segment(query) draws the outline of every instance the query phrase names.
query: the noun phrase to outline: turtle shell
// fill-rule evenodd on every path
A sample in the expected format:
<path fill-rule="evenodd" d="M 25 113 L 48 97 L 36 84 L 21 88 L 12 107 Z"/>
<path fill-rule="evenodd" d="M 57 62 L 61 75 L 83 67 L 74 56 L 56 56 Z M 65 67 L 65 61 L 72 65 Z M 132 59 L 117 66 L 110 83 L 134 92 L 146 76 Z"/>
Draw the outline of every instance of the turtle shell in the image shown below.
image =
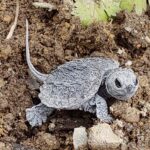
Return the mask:
<path fill-rule="evenodd" d="M 100 86 L 105 72 L 110 69 L 118 68 L 119 64 L 117 62 L 110 59 L 98 58 L 81 58 L 83 59 L 79 59 L 68 62 L 60 66 L 49 74 L 48 78 L 44 81 L 44 83 L 40 88 L 39 98 L 40 98 L 42 103 L 49 107 L 51 107 L 59 109 L 77 109 L 84 103 L 91 99 L 97 92 Z"/>

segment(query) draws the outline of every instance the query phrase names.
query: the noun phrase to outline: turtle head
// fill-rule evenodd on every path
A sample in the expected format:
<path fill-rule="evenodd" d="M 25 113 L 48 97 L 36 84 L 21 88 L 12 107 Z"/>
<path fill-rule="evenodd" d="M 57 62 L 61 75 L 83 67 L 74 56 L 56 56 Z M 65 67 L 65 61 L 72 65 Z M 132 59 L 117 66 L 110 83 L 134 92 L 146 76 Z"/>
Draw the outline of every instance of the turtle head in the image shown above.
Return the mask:
<path fill-rule="evenodd" d="M 127 100 L 131 98 L 135 93 L 137 91 L 138 85 L 138 81 L 136 76 L 133 71 L 133 70 L 125 68 L 116 68 L 118 69 L 111 70 L 106 78 L 105 83 L 106 89 L 108 93 L 109 94 L 113 97 L 120 100 Z"/>

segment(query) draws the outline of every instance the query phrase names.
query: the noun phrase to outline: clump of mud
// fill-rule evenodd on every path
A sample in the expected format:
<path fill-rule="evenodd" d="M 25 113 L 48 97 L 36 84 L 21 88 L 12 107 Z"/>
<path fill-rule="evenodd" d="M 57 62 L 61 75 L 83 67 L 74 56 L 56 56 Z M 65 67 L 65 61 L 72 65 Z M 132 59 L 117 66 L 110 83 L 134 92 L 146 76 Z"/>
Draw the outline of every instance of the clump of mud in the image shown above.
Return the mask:
<path fill-rule="evenodd" d="M 129 13 L 131 14 L 126 13 L 125 14 L 123 17 L 123 23 L 120 24 L 119 28 L 117 28 L 115 34 L 116 34 L 115 39 L 116 43 L 120 46 L 124 48 L 128 49 L 128 51 L 134 59 L 134 57 L 142 56 L 147 48 L 148 47 L 150 46 L 150 27 L 149 20 L 148 16 L 144 15 L 143 16 L 139 16 L 134 13 Z M 120 15 L 121 15 L 121 13 L 117 14 Z"/>

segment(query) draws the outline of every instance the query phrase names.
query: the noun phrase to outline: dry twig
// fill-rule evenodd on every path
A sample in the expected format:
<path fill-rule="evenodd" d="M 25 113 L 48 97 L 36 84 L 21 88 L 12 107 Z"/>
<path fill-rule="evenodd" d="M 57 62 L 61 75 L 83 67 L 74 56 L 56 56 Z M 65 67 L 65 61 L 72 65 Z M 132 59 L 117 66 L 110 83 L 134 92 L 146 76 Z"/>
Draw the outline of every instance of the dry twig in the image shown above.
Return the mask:
<path fill-rule="evenodd" d="M 19 0 L 16 0 L 16 11 L 14 23 L 12 25 L 8 34 L 6 38 L 7 40 L 11 38 L 17 25 L 18 18 L 19 14 Z"/>

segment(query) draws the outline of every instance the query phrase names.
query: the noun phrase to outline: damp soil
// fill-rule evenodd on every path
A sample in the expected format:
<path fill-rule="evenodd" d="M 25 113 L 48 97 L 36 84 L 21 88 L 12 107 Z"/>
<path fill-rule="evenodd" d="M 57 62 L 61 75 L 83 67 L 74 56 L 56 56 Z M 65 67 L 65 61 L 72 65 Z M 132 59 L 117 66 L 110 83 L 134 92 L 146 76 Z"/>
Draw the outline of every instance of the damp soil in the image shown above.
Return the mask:
<path fill-rule="evenodd" d="M 138 16 L 136 14 L 123 12 L 119 13 L 113 22 L 103 23 L 102 22 L 93 24 L 87 28 L 82 26 L 79 19 L 72 16 L 70 12 L 71 10 L 69 5 L 59 0 L 48 0 L 46 1 L 56 5 L 57 9 L 51 12 L 45 9 L 35 8 L 32 4 L 33 1 L 25 0 L 20 1 L 20 5 L 19 16 L 16 29 L 11 39 L 6 41 L 6 37 L 14 20 L 16 5 L 14 0 L 2 0 L 0 3 L 0 146 L 4 149 L 28 149 L 43 150 L 56 149 L 69 150 L 73 149 L 72 136 L 74 127 L 83 126 L 88 128 L 95 124 L 98 121 L 94 115 L 76 110 L 74 111 L 55 111 L 49 118 L 47 122 L 40 127 L 31 128 L 25 117 L 25 109 L 41 102 L 38 98 L 39 89 L 38 91 L 39 84 L 31 76 L 29 72 L 25 57 L 25 19 L 29 19 L 30 43 L 31 61 L 37 69 L 44 73 L 49 73 L 59 65 L 71 60 L 79 58 L 98 56 L 109 57 L 119 61 L 121 65 L 132 68 L 139 78 L 139 88 L 135 96 L 126 103 L 116 103 L 113 107 L 112 115 L 117 119 L 123 122 L 123 126 L 119 127 L 114 123 L 110 124 L 117 134 L 120 130 L 123 132 L 125 143 L 127 149 L 140 149 L 144 150 L 150 148 L 150 63 L 150 19 L 148 15 Z M 138 121 L 124 116 L 125 116 L 124 111 L 118 111 L 121 110 L 125 110 L 129 107 L 135 108 L 140 113 Z M 50 143 L 45 139 L 50 138 L 52 142 Z M 134 114 L 131 115 L 134 119 Z"/>

